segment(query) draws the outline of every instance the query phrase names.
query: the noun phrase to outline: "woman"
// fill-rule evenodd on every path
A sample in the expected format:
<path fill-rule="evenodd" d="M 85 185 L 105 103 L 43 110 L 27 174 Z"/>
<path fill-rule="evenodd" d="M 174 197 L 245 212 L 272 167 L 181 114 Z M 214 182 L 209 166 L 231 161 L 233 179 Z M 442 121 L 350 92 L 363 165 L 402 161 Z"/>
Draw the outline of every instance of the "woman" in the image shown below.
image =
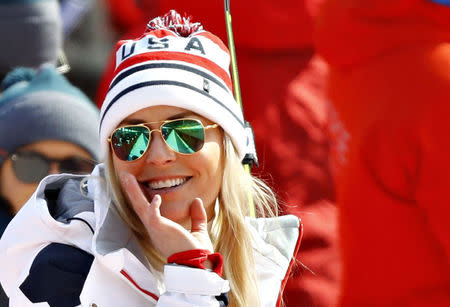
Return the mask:
<path fill-rule="evenodd" d="M 20 270 L 2 267 L 2 282 L 11 300 L 22 306 L 45 301 L 51 305 L 118 306 L 273 306 L 280 304 L 280 294 L 287 278 L 300 241 L 299 220 L 291 215 L 275 219 L 276 201 L 270 189 L 257 179 L 246 173 L 241 163 L 247 148 L 242 114 L 232 95 L 228 51 L 219 39 L 196 24 L 172 11 L 163 17 L 152 19 L 145 34 L 135 40 L 120 41 L 116 47 L 116 74 L 102 107 L 100 125 L 101 153 L 106 162 L 94 170 L 81 194 L 78 185 L 86 181 L 72 176 L 47 177 L 43 180 L 35 195 L 13 221 L 0 242 L 0 263 L 14 258 Z M 253 197 L 259 215 L 270 217 L 266 219 L 247 218 L 249 194 Z M 20 235 L 19 230 L 35 216 L 42 216 L 33 226 L 39 233 Z M 49 187 L 58 197 L 46 197 Z M 52 213 L 47 209 L 50 202 L 58 213 Z M 78 207 L 67 203 L 72 199 L 78 199 Z M 62 287 L 60 280 L 65 280 L 71 287 Z"/>

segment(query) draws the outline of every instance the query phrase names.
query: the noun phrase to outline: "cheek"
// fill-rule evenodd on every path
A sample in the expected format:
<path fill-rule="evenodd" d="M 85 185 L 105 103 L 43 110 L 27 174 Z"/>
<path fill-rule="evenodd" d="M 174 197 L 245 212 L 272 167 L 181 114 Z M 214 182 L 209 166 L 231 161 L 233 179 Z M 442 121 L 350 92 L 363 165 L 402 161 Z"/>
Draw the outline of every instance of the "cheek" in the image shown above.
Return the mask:
<path fill-rule="evenodd" d="M 210 176 L 216 177 L 219 174 L 223 172 L 223 162 L 222 164 L 223 156 L 222 149 L 220 145 L 216 142 L 211 142 L 205 144 L 197 163 L 198 167 L 203 166 L 204 171 Z"/>
<path fill-rule="evenodd" d="M 219 194 L 221 188 L 223 177 L 223 169 L 222 156 L 219 152 L 207 159 L 207 163 L 208 167 L 205 174 L 204 178 L 202 192 L 199 193 L 203 196 L 204 205 L 208 218 L 208 222 L 214 215 L 214 207 L 215 201 Z"/>
<path fill-rule="evenodd" d="M 114 156 L 113 157 L 113 166 L 117 175 L 120 176 L 120 174 L 124 172 L 129 173 L 136 176 L 142 169 L 144 163 L 144 159 L 139 159 L 141 160 L 132 163 L 128 163 L 120 160 Z"/>
<path fill-rule="evenodd" d="M 208 147 L 206 152 L 201 155 L 201 161 L 196 161 L 199 168 L 199 172 L 203 172 L 205 183 L 205 189 L 209 190 L 211 193 L 215 194 L 214 197 L 218 194 L 222 182 L 223 174 L 223 156 L 221 148 L 217 144 Z M 199 166 L 202 165 L 202 168 Z"/>
<path fill-rule="evenodd" d="M 17 212 L 29 198 L 33 193 L 37 187 L 38 183 L 34 184 L 24 183 L 17 179 L 14 173 L 10 164 L 4 164 L 0 172 L 0 194 L 5 198 L 11 203 L 13 207 L 15 212 Z"/>
<path fill-rule="evenodd" d="M 12 168 L 11 163 L 7 162 L 5 162 L 0 170 L 0 194 L 10 200 L 11 199 L 11 195 L 16 194 L 16 188 L 22 184 L 16 177 L 13 172 Z"/>

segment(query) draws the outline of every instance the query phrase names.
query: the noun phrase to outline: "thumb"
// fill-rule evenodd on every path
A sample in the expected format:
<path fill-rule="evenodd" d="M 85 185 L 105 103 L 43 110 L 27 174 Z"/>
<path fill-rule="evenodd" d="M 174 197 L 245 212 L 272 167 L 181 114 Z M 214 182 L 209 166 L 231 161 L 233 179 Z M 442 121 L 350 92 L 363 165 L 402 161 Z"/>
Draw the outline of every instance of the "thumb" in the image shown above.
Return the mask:
<path fill-rule="evenodd" d="M 206 212 L 201 199 L 199 198 L 195 198 L 190 207 L 191 225 L 191 232 L 197 232 L 206 231 L 207 229 L 207 217 Z"/>

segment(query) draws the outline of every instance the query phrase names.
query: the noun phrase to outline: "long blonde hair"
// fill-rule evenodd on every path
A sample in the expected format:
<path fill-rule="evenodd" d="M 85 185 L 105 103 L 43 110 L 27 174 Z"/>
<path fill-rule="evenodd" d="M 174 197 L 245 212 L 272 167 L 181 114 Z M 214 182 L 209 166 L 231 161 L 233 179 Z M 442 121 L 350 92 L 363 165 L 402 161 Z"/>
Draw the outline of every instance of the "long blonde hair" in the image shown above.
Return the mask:
<path fill-rule="evenodd" d="M 238 307 L 259 306 L 258 290 L 255 271 L 248 269 L 254 267 L 253 251 L 251 243 L 251 234 L 245 222 L 245 217 L 249 215 L 248 198 L 252 196 L 258 217 L 272 217 L 278 215 L 276 197 L 270 188 L 261 180 L 246 172 L 229 137 L 224 135 L 224 170 L 222 184 L 218 195 L 220 207 L 216 222 L 210 234 L 215 251 L 221 253 L 224 259 L 224 277 L 230 281 L 229 307 Z M 112 189 L 114 204 L 119 214 L 125 222 L 132 230 L 146 254 L 147 258 L 154 269 L 161 271 L 166 260 L 155 250 L 150 241 L 146 229 L 130 205 L 126 202 L 119 185 L 112 162 L 111 153 L 105 163 L 106 167 L 106 178 L 109 185 Z"/>

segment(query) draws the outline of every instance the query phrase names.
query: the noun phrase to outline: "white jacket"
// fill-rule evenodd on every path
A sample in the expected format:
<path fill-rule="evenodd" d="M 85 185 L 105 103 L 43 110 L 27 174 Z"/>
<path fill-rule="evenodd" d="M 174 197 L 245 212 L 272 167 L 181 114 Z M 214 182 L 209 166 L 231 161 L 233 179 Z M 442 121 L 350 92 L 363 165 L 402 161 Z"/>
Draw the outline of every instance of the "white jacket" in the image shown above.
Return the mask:
<path fill-rule="evenodd" d="M 26 296 L 20 288 L 31 274 L 41 274 L 31 269 L 38 259 L 37 255 L 52 243 L 60 243 L 76 247 L 86 252 L 89 257 L 94 257 L 78 299 L 82 306 L 210 306 L 221 306 L 215 297 L 229 291 L 229 283 L 214 272 L 178 265 L 165 265 L 163 274 L 154 270 L 146 260 L 140 247 L 134 239 L 130 231 L 110 206 L 111 201 L 105 190 L 102 178 L 103 166 L 99 164 L 88 181 L 88 195 L 79 192 L 79 183 L 82 176 L 66 175 L 52 175 L 44 178 L 33 195 L 8 226 L 0 241 L 0 281 L 5 291 L 10 298 L 10 306 L 51 306 L 46 302 L 30 302 L 34 299 Z M 283 216 L 278 218 L 266 219 L 247 218 L 248 225 L 254 237 L 253 244 L 261 306 L 278 306 L 280 293 L 286 281 L 298 249 L 301 237 L 301 223 L 296 216 Z M 40 285 L 32 285 L 33 289 L 59 282 L 58 278 L 47 277 L 44 271 L 38 280 Z M 50 201 L 48 196 L 51 191 L 57 191 L 58 202 Z"/>

